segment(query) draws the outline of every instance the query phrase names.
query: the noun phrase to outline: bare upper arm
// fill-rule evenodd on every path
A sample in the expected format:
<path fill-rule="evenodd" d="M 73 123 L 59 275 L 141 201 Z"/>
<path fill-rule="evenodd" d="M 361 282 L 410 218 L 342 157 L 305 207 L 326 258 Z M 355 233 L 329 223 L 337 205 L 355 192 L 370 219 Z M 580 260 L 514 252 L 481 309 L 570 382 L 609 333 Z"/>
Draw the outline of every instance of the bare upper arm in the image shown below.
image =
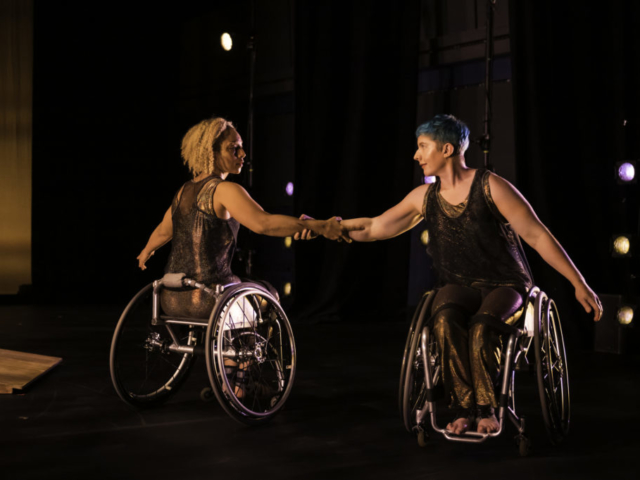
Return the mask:
<path fill-rule="evenodd" d="M 521 236 L 530 245 L 545 228 L 540 221 L 532 208 L 528 202 L 517 189 L 506 180 L 494 174 L 490 174 L 489 183 L 492 198 L 499 211 L 503 216 L 511 225 L 517 234 Z"/>
<path fill-rule="evenodd" d="M 422 220 L 422 205 L 429 185 L 421 185 L 410 192 L 402 201 L 379 216 L 374 218 L 372 222 L 372 234 L 378 239 L 392 238 L 412 228 Z"/>
<path fill-rule="evenodd" d="M 242 186 L 232 182 L 221 182 L 218 186 L 214 198 L 214 207 L 219 217 L 226 218 L 218 214 L 226 211 L 241 224 L 246 227 L 255 232 L 259 232 L 263 224 L 265 217 L 269 215 L 246 191 Z M 217 207 L 222 207 L 222 212 Z"/>
<path fill-rule="evenodd" d="M 172 212 L 172 207 L 169 207 L 165 213 L 162 221 L 159 226 L 160 232 L 165 235 L 173 235 Z"/>

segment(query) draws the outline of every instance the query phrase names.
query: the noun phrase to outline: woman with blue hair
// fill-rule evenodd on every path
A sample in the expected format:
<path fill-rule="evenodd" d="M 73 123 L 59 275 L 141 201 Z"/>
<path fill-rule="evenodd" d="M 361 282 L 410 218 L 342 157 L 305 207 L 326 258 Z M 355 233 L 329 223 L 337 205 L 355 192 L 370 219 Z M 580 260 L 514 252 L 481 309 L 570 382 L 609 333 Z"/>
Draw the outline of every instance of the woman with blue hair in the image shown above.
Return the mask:
<path fill-rule="evenodd" d="M 475 426 L 480 433 L 496 432 L 500 426 L 493 411 L 498 405 L 493 386 L 500 368 L 501 327 L 522 306 L 524 294 L 533 286 L 515 235 L 519 235 L 574 286 L 576 298 L 588 313 L 594 310 L 596 322 L 603 316 L 601 303 L 558 242 L 540 221 L 527 201 L 510 183 L 486 169 L 473 169 L 466 166 L 464 154 L 469 144 L 469 128 L 452 115 L 438 115 L 416 129 L 417 150 L 414 156 L 426 176 L 436 176 L 435 183 L 418 186 L 397 205 L 375 218 L 360 218 L 341 221 L 353 240 L 365 242 L 392 238 L 414 227 L 424 219 L 429 235 L 428 252 L 433 260 L 438 279 L 438 289 L 431 311 L 434 332 L 441 351 L 445 386 L 451 397 L 451 405 L 458 408 L 455 418 L 446 428 L 455 434 L 462 434 Z M 312 234 L 303 231 L 302 238 L 312 238 Z"/>

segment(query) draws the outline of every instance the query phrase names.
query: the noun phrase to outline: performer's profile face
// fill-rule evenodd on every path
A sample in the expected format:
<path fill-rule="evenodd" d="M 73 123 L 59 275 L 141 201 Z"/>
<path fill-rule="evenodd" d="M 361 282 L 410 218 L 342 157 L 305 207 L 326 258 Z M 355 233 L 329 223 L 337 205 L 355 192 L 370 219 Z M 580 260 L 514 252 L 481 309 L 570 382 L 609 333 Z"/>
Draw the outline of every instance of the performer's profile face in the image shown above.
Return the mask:
<path fill-rule="evenodd" d="M 220 151 L 216 152 L 215 165 L 223 172 L 234 174 L 239 174 L 243 166 L 246 153 L 243 149 L 243 145 L 242 138 L 235 129 L 230 129 L 230 131 L 225 133 L 225 137 L 220 146 Z"/>
<path fill-rule="evenodd" d="M 446 162 L 445 158 L 444 148 L 439 148 L 438 144 L 429 135 L 420 135 L 417 140 L 417 150 L 414 159 L 420 164 L 425 176 L 430 176 L 437 175 Z"/>

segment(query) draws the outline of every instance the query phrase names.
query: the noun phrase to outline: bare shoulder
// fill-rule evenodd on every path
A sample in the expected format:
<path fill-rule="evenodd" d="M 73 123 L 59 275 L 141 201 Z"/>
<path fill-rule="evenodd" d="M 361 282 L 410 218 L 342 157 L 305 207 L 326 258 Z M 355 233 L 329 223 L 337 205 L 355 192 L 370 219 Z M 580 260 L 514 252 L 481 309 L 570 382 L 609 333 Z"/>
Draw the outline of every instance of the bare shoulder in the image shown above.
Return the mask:
<path fill-rule="evenodd" d="M 230 195 L 245 194 L 247 193 L 243 187 L 237 183 L 230 181 L 224 181 L 220 182 L 216 189 L 216 192 L 224 196 Z"/>
<path fill-rule="evenodd" d="M 407 195 L 406 199 L 408 199 L 412 205 L 418 212 L 422 212 L 423 202 L 424 204 L 424 199 L 428 191 L 430 184 L 425 184 L 419 186 L 415 188 Z"/>
<path fill-rule="evenodd" d="M 529 206 L 528 202 L 515 186 L 505 179 L 490 171 L 489 178 L 489 184 L 491 196 L 499 210 L 504 214 L 505 209 L 517 206 Z"/>

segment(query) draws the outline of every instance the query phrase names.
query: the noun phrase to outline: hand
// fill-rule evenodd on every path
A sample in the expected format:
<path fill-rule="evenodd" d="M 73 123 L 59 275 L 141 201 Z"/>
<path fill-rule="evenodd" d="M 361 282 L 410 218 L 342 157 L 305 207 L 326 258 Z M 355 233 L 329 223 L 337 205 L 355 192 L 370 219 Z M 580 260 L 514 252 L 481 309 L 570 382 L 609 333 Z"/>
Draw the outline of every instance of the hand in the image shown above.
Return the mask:
<path fill-rule="evenodd" d="M 603 312 L 603 308 L 599 298 L 584 282 L 575 287 L 575 295 L 577 300 L 583 307 L 588 314 L 594 311 L 594 321 L 598 321 L 602 318 Z"/>
<path fill-rule="evenodd" d="M 348 230 L 341 224 L 342 218 L 340 217 L 333 217 L 325 221 L 322 235 L 331 240 L 344 241 L 348 243 L 352 243 L 352 239 L 349 236 Z"/>
<path fill-rule="evenodd" d="M 294 235 L 294 240 L 309 240 L 317 238 L 318 234 L 310 229 L 305 229 L 301 232 L 296 232 Z M 308 216 L 303 214 L 298 218 L 301 220 L 313 220 L 313 217 Z"/>
<path fill-rule="evenodd" d="M 139 263 L 139 267 L 141 270 L 145 270 L 147 268 L 146 265 L 145 265 L 149 258 L 154 255 L 154 251 L 148 252 L 144 249 L 137 258 L 137 259 Z"/>

